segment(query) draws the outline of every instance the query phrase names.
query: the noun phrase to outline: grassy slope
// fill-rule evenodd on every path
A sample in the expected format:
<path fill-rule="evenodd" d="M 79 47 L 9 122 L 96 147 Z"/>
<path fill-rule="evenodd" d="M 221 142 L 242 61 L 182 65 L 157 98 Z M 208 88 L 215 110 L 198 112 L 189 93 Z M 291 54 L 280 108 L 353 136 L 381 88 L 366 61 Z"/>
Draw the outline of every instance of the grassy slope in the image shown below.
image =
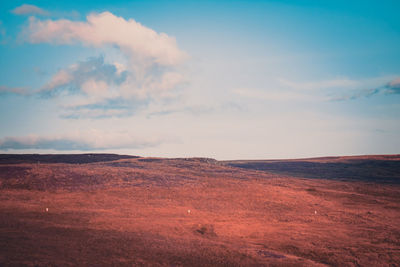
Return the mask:
<path fill-rule="evenodd" d="M 400 189 L 398 185 L 293 178 L 261 171 L 231 167 L 212 160 L 198 159 L 154 159 L 132 158 L 114 161 L 80 164 L 55 163 L 51 164 L 1 164 L 0 172 L 0 265 L 130 265 L 173 265 L 196 266 L 217 265 L 224 266 L 247 265 L 294 265 L 315 266 L 327 264 L 345 266 L 398 265 L 400 261 Z"/>

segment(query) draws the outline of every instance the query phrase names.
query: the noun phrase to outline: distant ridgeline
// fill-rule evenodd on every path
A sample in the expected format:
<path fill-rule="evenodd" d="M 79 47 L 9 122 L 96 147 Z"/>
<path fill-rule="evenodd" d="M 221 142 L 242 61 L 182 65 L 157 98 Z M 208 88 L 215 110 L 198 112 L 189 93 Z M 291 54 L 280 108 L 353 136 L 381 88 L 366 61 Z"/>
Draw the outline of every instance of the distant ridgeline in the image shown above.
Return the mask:
<path fill-rule="evenodd" d="M 323 179 L 346 180 L 400 184 L 400 155 L 385 155 L 342 157 L 331 157 L 289 160 L 246 160 L 218 161 L 214 159 L 204 158 L 146 158 L 135 156 L 112 154 L 0 154 L 0 165 L 26 163 L 36 164 L 41 163 L 55 163 L 82 164 L 100 162 L 107 162 L 125 159 L 139 158 L 138 162 L 145 162 L 149 163 L 174 161 L 177 167 L 179 162 L 184 163 L 189 161 L 195 163 L 205 163 L 219 165 L 227 165 L 233 167 L 261 171 L 294 177 Z M 122 167 L 127 165 L 123 162 L 115 162 L 110 164 L 115 167 Z"/>
<path fill-rule="evenodd" d="M 98 162 L 114 161 L 114 160 L 134 158 L 140 158 L 137 156 L 122 155 L 112 154 L 0 154 L 0 164 L 8 164 L 31 163 L 59 163 L 80 164 Z"/>

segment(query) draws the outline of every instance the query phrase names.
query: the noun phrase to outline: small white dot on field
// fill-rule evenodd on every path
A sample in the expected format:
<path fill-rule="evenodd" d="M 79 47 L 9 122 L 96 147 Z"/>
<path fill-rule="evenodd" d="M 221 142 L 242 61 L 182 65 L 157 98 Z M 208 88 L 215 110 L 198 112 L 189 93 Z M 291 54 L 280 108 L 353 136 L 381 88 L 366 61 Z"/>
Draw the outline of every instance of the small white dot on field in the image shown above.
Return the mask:
<path fill-rule="evenodd" d="M 48 212 L 48 210 L 50 209 L 46 208 L 46 212 Z"/>
<path fill-rule="evenodd" d="M 188 211 L 187 209 L 187 213 L 190 214 L 191 212 L 190 208 Z"/>
<path fill-rule="evenodd" d="M 315 209 L 314 214 L 317 214 L 317 211 Z"/>

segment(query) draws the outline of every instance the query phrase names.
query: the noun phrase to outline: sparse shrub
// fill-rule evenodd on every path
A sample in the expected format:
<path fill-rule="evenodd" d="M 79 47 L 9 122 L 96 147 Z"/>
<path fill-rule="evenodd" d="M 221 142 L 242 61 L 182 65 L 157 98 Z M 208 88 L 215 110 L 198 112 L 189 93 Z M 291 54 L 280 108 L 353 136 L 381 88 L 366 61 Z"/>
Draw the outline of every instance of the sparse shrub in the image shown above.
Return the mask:
<path fill-rule="evenodd" d="M 211 224 L 199 224 L 194 227 L 194 232 L 197 234 L 207 237 L 213 237 L 217 236 L 214 230 L 214 226 Z"/>

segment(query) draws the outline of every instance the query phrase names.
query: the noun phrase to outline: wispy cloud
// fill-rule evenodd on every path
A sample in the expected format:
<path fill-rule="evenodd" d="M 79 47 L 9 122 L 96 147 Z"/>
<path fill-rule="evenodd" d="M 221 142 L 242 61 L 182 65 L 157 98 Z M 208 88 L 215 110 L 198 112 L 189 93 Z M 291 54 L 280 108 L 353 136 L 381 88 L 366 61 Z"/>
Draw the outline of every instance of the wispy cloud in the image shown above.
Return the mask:
<path fill-rule="evenodd" d="M 300 82 L 287 79 L 279 78 L 272 82 L 269 88 L 235 88 L 232 92 L 243 99 L 250 99 L 262 101 L 319 101 L 317 102 L 325 101 L 329 101 L 332 93 L 334 94 L 342 91 L 343 90 L 350 90 L 360 86 L 362 82 L 345 78 L 341 78 L 325 80 Z"/>
<path fill-rule="evenodd" d="M 400 78 L 398 78 L 393 80 L 386 85 L 385 85 L 383 89 L 385 93 L 390 94 L 400 94 Z"/>
<path fill-rule="evenodd" d="M 154 111 L 148 114 L 147 115 L 148 118 L 160 116 L 164 116 L 174 114 L 180 113 L 194 115 L 194 116 L 202 114 L 214 112 L 216 108 L 212 106 L 202 106 L 198 105 L 196 106 L 189 106 L 178 108 L 169 109 L 165 109 L 157 111 Z"/>
<path fill-rule="evenodd" d="M 0 84 L 0 95 L 9 94 L 19 95 L 23 95 L 27 96 L 32 94 L 29 90 L 23 87 L 15 87 L 1 86 Z"/>
<path fill-rule="evenodd" d="M 149 103 L 143 100 L 137 100 L 136 103 L 133 99 L 113 98 L 100 100 L 96 99 L 91 100 L 90 98 L 82 97 L 78 97 L 76 101 L 72 101 L 67 104 L 62 106 L 63 111 L 61 112 L 61 118 L 72 119 L 90 118 L 99 119 L 113 117 L 127 117 L 133 115 L 140 109 L 145 107 Z"/>
<path fill-rule="evenodd" d="M 240 88 L 232 90 L 234 94 L 242 98 L 252 99 L 264 101 L 289 101 L 316 100 L 323 101 L 327 99 L 327 97 L 315 95 L 316 94 L 311 94 L 307 92 L 302 92 L 286 90 L 264 90 L 249 88 Z"/>
<path fill-rule="evenodd" d="M 232 91 L 234 94 L 242 98 L 264 101 L 339 101 L 355 99 L 372 96 L 378 94 L 400 94 L 400 78 L 396 78 L 393 76 L 385 76 L 362 79 L 357 79 L 341 78 L 325 80 L 300 82 L 280 78 L 268 88 L 237 88 Z"/>
<path fill-rule="evenodd" d="M 26 4 L 24 4 L 12 10 L 12 14 L 13 13 L 17 15 L 36 15 L 47 16 L 51 14 L 47 11 L 41 8 L 34 5 Z"/>
<path fill-rule="evenodd" d="M 317 81 L 301 82 L 295 82 L 285 79 L 280 78 L 282 79 L 278 79 L 279 83 L 284 86 L 297 90 L 308 91 L 315 90 L 341 88 L 352 88 L 356 87 L 360 85 L 360 81 L 350 79 L 346 78 L 341 78 L 326 80 Z"/>
<path fill-rule="evenodd" d="M 397 78 L 381 86 L 373 88 L 367 88 L 359 90 L 350 94 L 348 94 L 338 97 L 330 99 L 334 101 L 354 100 L 360 98 L 369 97 L 380 94 L 387 95 L 396 94 L 400 94 L 400 78 Z"/>
<path fill-rule="evenodd" d="M 0 19 L 0 44 L 3 45 L 7 43 L 7 34 L 6 34 L 7 32 L 6 27 L 5 27 L 3 22 Z"/>
<path fill-rule="evenodd" d="M 2 21 L 0 21 L 0 36 L 3 37 L 6 35 L 6 30 L 4 26 Z"/>
<path fill-rule="evenodd" d="M 185 115 L 196 116 L 210 114 L 220 114 L 224 112 L 243 112 L 245 109 L 245 107 L 239 103 L 227 101 L 229 102 L 216 103 L 212 104 L 210 103 L 206 104 L 194 103 L 185 103 L 187 104 L 178 103 L 173 107 L 169 107 L 167 108 L 163 107 L 154 109 L 148 112 L 146 115 L 147 118 L 172 115 L 173 114 L 181 114 Z"/>
<path fill-rule="evenodd" d="M 67 134 L 42 136 L 36 135 L 32 135 L 17 137 L 5 137 L 0 139 L 0 150 L 17 149 L 43 149 L 66 150 L 82 150 L 80 151 L 97 150 L 111 149 L 140 148 L 153 147 L 169 141 L 171 141 L 165 138 L 163 139 L 155 137 L 143 137 L 127 132 L 115 132 L 111 133 L 107 132 L 103 132 L 95 130 L 84 132 L 74 132 Z"/>

